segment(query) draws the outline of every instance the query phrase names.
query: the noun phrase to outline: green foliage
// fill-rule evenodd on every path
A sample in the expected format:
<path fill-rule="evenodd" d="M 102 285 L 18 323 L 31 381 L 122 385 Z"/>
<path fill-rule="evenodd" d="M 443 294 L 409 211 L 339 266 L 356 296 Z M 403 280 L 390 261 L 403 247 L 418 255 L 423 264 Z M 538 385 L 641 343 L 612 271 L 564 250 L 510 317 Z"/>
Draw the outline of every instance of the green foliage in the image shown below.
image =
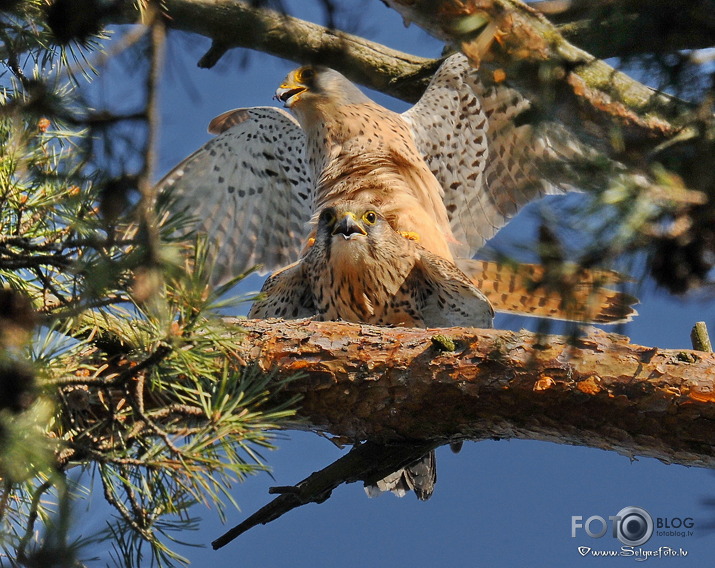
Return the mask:
<path fill-rule="evenodd" d="M 84 38 L 82 49 L 71 42 L 59 48 L 43 24 L 45 2 L 22 2 L 0 16 L 6 71 L 0 78 L 0 339 L 0 553 L 14 566 L 79 566 L 94 542 L 110 540 L 114 562 L 119 566 L 174 565 L 181 560 L 170 547 L 176 533 L 196 526 L 192 507 L 199 504 L 219 509 L 234 503 L 229 489 L 246 476 L 266 469 L 259 451 L 271 448 L 272 433 L 291 415 L 294 400 L 280 394 L 281 385 L 266 374 L 243 369 L 233 350 L 241 332 L 223 322 L 221 312 L 237 301 L 220 299 L 235 281 L 213 291 L 209 286 L 210 256 L 205 242 L 190 235 L 187 216 L 170 213 L 163 195 L 155 200 L 147 190 L 150 170 L 140 164 L 138 173 L 125 171 L 121 156 L 110 156 L 112 175 L 98 168 L 95 152 L 100 136 L 111 136 L 112 129 L 94 130 L 96 116 L 82 106 L 72 73 L 88 67 L 84 58 L 96 38 Z M 77 531 L 72 506 L 100 487 L 115 515 L 98 534 L 72 538 Z M 147 118 L 132 131 L 144 141 L 153 124 Z M 103 116 L 107 124 L 120 125 L 123 117 Z M 40 81 L 53 66 L 52 81 Z M 156 93 L 146 92 L 147 109 Z"/>

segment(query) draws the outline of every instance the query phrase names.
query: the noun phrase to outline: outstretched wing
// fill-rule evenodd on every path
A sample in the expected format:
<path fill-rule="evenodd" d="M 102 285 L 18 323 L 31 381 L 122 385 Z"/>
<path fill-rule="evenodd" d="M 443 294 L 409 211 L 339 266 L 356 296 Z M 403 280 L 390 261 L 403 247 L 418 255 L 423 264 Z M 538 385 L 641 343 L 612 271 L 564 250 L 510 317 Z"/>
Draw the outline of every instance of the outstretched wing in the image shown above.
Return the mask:
<path fill-rule="evenodd" d="M 281 109 L 270 107 L 256 107 L 234 110 L 223 114 L 212 121 L 210 131 L 218 135 L 178 165 L 158 183 L 158 191 L 171 191 L 177 210 L 184 210 L 197 219 L 196 230 L 207 234 L 216 258 L 214 281 L 219 283 L 256 265 L 262 265 L 262 274 L 296 260 L 307 232 L 306 225 L 311 217 L 313 184 L 304 155 L 305 135 L 295 119 Z"/>
<path fill-rule="evenodd" d="M 280 270 L 269 277 L 265 282 L 261 291 L 262 298 L 255 302 L 249 312 L 248 317 L 258 319 L 274 318 L 297 319 L 315 315 L 317 310 L 314 304 L 312 293 L 303 270 L 303 261 L 298 261 Z"/>
<path fill-rule="evenodd" d="M 563 191 L 557 179 L 545 179 L 542 165 L 551 160 L 571 160 L 586 157 L 589 149 L 581 144 L 558 123 L 544 121 L 530 125 L 521 120 L 531 108 L 531 103 L 517 91 L 503 84 L 494 84 L 486 88 L 465 57 L 460 53 L 447 58 L 435 75 L 420 101 L 402 115 L 411 126 L 416 143 L 433 173 L 445 190 L 444 199 L 453 233 L 469 250 L 457 251 L 456 257 L 470 257 L 510 219 L 523 205 L 544 195 Z"/>
<path fill-rule="evenodd" d="M 422 154 L 430 169 L 444 189 L 444 200 L 450 220 L 451 231 L 462 246 L 453 251 L 455 257 L 470 257 L 504 222 L 503 216 L 485 189 L 484 174 L 488 158 L 487 127 L 487 118 L 473 89 L 474 73 L 464 55 L 456 54 L 446 59 L 438 70 L 418 103 L 401 115 L 410 124 L 417 147 Z"/>
<path fill-rule="evenodd" d="M 484 328 L 492 328 L 494 312 L 488 299 L 453 263 L 422 249 L 417 263 L 407 282 L 415 301 L 419 307 L 426 327 L 445 327 L 466 326 Z"/>

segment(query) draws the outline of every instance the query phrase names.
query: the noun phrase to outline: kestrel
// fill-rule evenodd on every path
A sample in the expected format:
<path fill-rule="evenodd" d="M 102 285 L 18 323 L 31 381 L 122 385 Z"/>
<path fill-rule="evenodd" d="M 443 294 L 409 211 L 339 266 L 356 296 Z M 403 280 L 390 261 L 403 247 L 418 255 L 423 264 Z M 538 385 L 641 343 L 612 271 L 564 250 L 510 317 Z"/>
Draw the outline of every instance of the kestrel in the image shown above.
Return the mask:
<path fill-rule="evenodd" d="M 314 316 L 321 320 L 341 320 L 358 323 L 415 327 L 444 327 L 465 326 L 487 328 L 492 326 L 493 311 L 487 298 L 454 264 L 428 251 L 419 244 L 397 233 L 375 204 L 357 201 L 344 201 L 323 209 L 319 216 L 314 243 L 301 260 L 275 273 L 267 279 L 262 290 L 263 299 L 255 303 L 249 313 L 250 318 L 282 318 L 291 319 Z"/>
<path fill-rule="evenodd" d="M 411 327 L 440 327 L 463 326 L 491 328 L 494 313 L 488 300 L 454 264 L 426 250 L 420 245 L 396 232 L 374 204 L 355 201 L 346 201 L 324 208 L 320 213 L 315 234 L 315 242 L 301 260 L 277 272 L 266 280 L 262 290 L 263 299 L 256 302 L 249 313 L 250 318 L 280 318 L 291 319 L 314 316 L 322 320 L 339 320 L 380 325 L 395 325 Z M 392 491 L 401 497 L 411 488 L 421 501 L 431 497 L 436 480 L 436 459 L 433 451 L 412 464 L 367 487 L 368 495 L 373 496 L 385 491 Z"/>
<path fill-rule="evenodd" d="M 171 190 L 179 208 L 185 208 L 198 219 L 197 230 L 207 234 L 216 251 L 216 281 L 223 281 L 256 265 L 269 272 L 297 260 L 309 234 L 311 218 L 321 209 L 353 198 L 370 202 L 380 209 L 393 228 L 418 240 L 424 248 L 448 260 L 455 260 L 474 282 L 481 283 L 496 309 L 526 314 L 596 321 L 628 319 L 632 297 L 584 285 L 571 305 L 587 305 L 589 310 L 564 315 L 558 293 L 531 285 L 532 269 L 514 271 L 486 261 L 468 261 L 496 231 L 527 202 L 563 189 L 543 178 L 541 164 L 583 157 L 584 150 L 555 122 L 517 124 L 531 106 L 518 92 L 503 85 L 485 87 L 460 53 L 445 60 L 417 105 L 400 115 L 373 102 L 341 74 L 328 68 L 307 66 L 291 72 L 276 93 L 298 120 L 279 108 L 263 107 L 232 110 L 214 119 L 208 129 L 218 136 L 187 158 L 160 182 L 160 190 Z M 497 277 L 496 286 L 487 285 Z"/>

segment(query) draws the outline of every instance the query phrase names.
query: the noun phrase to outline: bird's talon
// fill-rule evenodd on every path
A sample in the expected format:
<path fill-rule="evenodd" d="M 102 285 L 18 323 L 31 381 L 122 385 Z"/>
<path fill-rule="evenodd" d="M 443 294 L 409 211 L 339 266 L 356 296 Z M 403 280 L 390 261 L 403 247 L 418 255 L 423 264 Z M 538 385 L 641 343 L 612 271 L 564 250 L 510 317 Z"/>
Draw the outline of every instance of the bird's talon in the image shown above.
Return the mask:
<path fill-rule="evenodd" d="M 419 234 L 415 232 L 409 231 L 399 231 L 400 234 L 407 239 L 410 240 L 418 242 L 420 239 Z"/>

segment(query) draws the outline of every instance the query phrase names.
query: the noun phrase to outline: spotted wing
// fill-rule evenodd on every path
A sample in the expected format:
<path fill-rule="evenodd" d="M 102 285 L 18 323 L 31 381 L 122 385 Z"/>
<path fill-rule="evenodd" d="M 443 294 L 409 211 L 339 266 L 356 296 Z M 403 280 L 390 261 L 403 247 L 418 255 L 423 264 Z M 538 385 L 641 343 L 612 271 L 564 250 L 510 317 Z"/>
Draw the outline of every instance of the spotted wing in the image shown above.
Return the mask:
<path fill-rule="evenodd" d="M 256 265 L 261 265 L 263 273 L 295 261 L 307 232 L 306 225 L 311 216 L 313 183 L 303 154 L 305 135 L 295 119 L 281 109 L 270 107 L 257 107 L 233 110 L 223 114 L 212 121 L 210 131 L 218 135 L 178 165 L 158 183 L 158 191 L 170 191 L 175 200 L 173 207 L 185 211 L 197 220 L 196 229 L 207 235 L 216 257 L 214 282 L 220 283 Z"/>
<path fill-rule="evenodd" d="M 484 294 L 452 263 L 423 249 L 408 282 L 411 292 L 422 314 L 425 327 L 447 327 L 464 326 L 484 328 L 491 328 L 494 314 L 491 304 Z"/>
<path fill-rule="evenodd" d="M 317 311 L 315 307 L 312 294 L 304 270 L 304 265 L 302 261 L 298 261 L 280 270 L 269 277 L 265 282 L 261 291 L 261 298 L 255 302 L 248 314 L 248 318 L 261 319 L 272 318 L 295 319 L 314 316 Z"/>
<path fill-rule="evenodd" d="M 411 126 L 417 145 L 435 176 L 444 188 L 444 199 L 453 233 L 462 244 L 461 249 L 454 251 L 458 257 L 470 257 L 527 203 L 549 193 L 562 192 L 559 180 L 545 176 L 542 165 L 550 160 L 562 160 L 582 157 L 589 151 L 557 123 L 543 121 L 537 124 L 524 123 L 532 104 L 516 90 L 502 84 L 484 85 L 461 53 L 447 58 L 433 78 L 428 88 L 418 103 L 402 115 Z"/>

